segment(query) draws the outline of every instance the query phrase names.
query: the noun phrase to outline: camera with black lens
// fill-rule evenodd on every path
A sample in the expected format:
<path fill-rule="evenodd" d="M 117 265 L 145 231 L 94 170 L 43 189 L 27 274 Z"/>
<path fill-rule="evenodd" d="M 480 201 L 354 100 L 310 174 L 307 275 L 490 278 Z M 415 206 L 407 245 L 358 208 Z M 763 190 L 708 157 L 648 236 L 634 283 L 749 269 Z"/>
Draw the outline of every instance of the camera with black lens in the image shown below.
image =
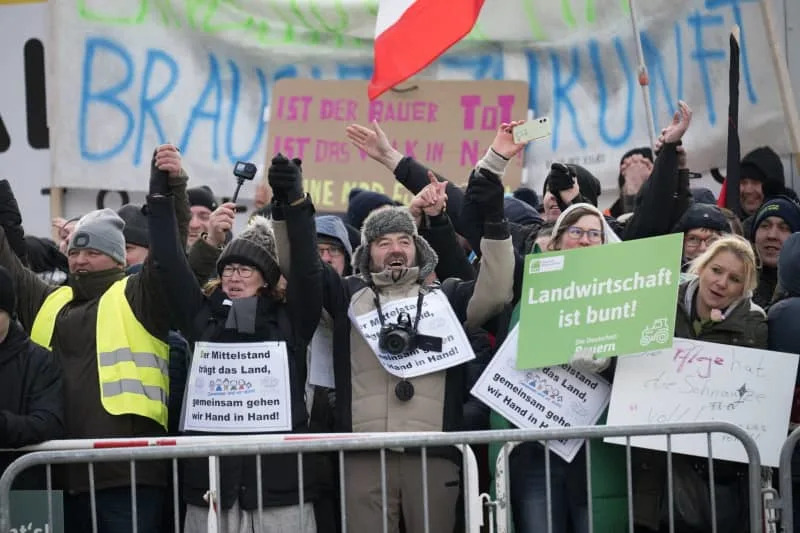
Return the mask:
<path fill-rule="evenodd" d="M 396 324 L 391 324 L 383 326 L 380 330 L 379 335 L 379 349 L 384 352 L 394 355 L 398 355 L 412 352 L 418 348 L 424 351 L 441 351 L 442 347 L 442 338 L 420 334 L 415 330 L 408 313 L 402 312 L 398 316 Z"/>

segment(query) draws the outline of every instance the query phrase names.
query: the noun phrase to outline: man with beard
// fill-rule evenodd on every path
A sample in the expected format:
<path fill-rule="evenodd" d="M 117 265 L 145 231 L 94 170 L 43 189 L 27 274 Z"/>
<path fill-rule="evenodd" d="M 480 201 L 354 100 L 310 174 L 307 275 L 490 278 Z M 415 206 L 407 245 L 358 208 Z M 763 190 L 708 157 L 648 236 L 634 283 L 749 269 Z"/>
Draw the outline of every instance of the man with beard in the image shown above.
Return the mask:
<path fill-rule="evenodd" d="M 753 239 L 755 249 L 761 264 L 758 286 L 754 292 L 753 301 L 766 310 L 772 300 L 777 283 L 777 270 L 778 260 L 784 243 L 792 233 L 800 231 L 800 205 L 787 197 L 779 196 L 768 201 L 759 209 L 754 219 L 753 228 L 754 228 Z"/>
<path fill-rule="evenodd" d="M 507 223 L 503 218 L 503 186 L 499 179 L 508 160 L 490 149 L 477 165 L 478 171 L 470 183 L 483 180 L 482 189 L 491 196 L 491 216 L 487 216 L 481 248 L 484 258 L 476 281 L 463 281 L 451 277 L 440 285 L 430 283 L 439 258 L 427 241 L 419 235 L 412 215 L 403 207 L 388 207 L 371 212 L 364 222 L 360 246 L 354 251 L 352 264 L 355 275 L 341 279 L 334 273 L 325 276 L 326 308 L 332 309 L 336 431 L 350 432 L 455 431 L 466 428 L 465 407 L 470 396 L 467 377 L 474 355 L 463 328 L 481 325 L 501 311 L 512 299 L 514 259 Z M 387 515 L 390 531 L 398 531 L 401 512 L 407 533 L 423 532 L 426 503 L 431 531 L 452 531 L 456 522 L 456 504 L 460 491 L 460 456 L 455 449 L 428 449 L 428 501 L 422 502 L 421 457 L 411 449 L 386 451 Z M 371 451 L 347 453 L 344 470 L 348 529 L 370 531 L 382 520 L 380 453 Z M 418 350 L 413 343 L 395 342 L 423 332 L 437 337 L 424 337 Z M 504 136 L 511 138 L 511 125 L 506 125 Z M 432 366 L 431 361 L 448 361 Z M 408 364 L 415 372 L 405 372 Z M 429 330 L 431 321 L 438 325 Z"/>

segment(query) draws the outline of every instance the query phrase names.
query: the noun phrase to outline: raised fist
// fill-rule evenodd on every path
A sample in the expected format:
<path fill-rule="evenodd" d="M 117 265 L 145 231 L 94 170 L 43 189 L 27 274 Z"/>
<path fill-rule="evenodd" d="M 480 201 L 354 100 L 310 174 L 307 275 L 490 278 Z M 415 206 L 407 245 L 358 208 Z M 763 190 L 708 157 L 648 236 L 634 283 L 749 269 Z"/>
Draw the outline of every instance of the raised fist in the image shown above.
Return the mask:
<path fill-rule="evenodd" d="M 282 201 L 292 203 L 303 197 L 302 171 L 301 169 L 302 161 L 296 158 L 291 161 L 280 153 L 272 159 L 271 164 L 268 170 L 268 182 L 273 191 L 274 198 L 278 201 Z"/>

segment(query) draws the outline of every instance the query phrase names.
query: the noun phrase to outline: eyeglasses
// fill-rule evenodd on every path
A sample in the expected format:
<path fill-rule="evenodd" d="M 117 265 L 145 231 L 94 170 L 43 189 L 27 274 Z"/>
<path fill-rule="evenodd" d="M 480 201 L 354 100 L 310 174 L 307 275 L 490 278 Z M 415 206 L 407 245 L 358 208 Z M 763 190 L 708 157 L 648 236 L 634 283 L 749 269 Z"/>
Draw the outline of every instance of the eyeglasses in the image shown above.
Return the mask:
<path fill-rule="evenodd" d="M 254 267 L 242 265 L 236 266 L 228 265 L 223 268 L 222 272 L 221 277 L 225 278 L 229 278 L 233 276 L 234 272 L 238 273 L 241 278 L 246 279 L 250 278 L 256 270 Z"/>
<path fill-rule="evenodd" d="M 690 235 L 685 238 L 685 246 L 688 248 L 697 248 L 702 243 L 707 247 L 714 243 L 720 237 L 716 235 L 710 235 L 704 239 L 696 236 Z"/>
<path fill-rule="evenodd" d="M 603 234 L 601 230 L 592 229 L 586 230 L 582 228 L 575 226 L 570 226 L 566 232 L 571 239 L 578 240 L 582 239 L 584 235 L 587 235 L 590 242 L 601 242 L 602 240 Z"/>
<path fill-rule="evenodd" d="M 327 253 L 330 257 L 335 258 L 342 256 L 344 253 L 342 249 L 338 247 L 334 246 L 318 246 L 318 252 L 321 257 Z"/>

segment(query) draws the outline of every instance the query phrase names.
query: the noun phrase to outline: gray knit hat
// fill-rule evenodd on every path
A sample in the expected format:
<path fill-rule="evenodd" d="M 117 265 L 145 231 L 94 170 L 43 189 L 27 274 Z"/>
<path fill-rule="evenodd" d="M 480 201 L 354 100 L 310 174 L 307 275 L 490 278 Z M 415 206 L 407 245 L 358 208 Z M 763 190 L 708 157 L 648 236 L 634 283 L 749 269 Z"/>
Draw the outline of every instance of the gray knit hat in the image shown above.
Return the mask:
<path fill-rule="evenodd" d="M 363 278 L 368 280 L 370 273 L 370 244 L 381 236 L 391 233 L 404 233 L 412 236 L 416 245 L 417 259 L 417 265 L 420 269 L 419 280 L 424 280 L 435 268 L 438 262 L 438 256 L 425 239 L 418 235 L 415 223 L 407 208 L 403 207 L 388 207 L 372 211 L 364 222 L 362 228 L 361 243 L 354 252 L 352 262 L 353 270 Z"/>
<path fill-rule="evenodd" d="M 223 250 L 217 261 L 217 270 L 220 275 L 226 264 L 235 263 L 241 263 L 256 267 L 261 273 L 266 283 L 270 286 L 275 286 L 280 276 L 280 272 L 278 266 L 275 239 L 270 219 L 260 216 L 254 216 L 250 221 L 247 228 L 227 245 Z"/>
<path fill-rule="evenodd" d="M 107 255 L 121 265 L 125 265 L 125 239 L 123 233 L 125 222 L 110 207 L 98 210 L 92 211 L 83 216 L 78 222 L 69 243 L 68 252 L 74 249 L 92 249 Z"/>

